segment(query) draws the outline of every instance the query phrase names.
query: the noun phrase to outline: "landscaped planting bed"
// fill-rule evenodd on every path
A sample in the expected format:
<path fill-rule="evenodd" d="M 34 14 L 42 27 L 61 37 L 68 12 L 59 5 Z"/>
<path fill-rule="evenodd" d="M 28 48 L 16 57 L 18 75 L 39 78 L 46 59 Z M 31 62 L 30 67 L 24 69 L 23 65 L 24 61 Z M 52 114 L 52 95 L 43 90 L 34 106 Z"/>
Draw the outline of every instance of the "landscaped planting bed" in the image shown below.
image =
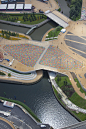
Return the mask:
<path fill-rule="evenodd" d="M 33 24 L 37 24 L 45 20 L 46 18 L 47 20 L 47 16 L 46 16 L 43 14 L 33 14 L 35 13 L 30 14 L 26 13 L 22 14 L 9 14 L 5 13 L 7 14 L 1 13 L 0 14 L 0 20 L 11 21 L 12 22 L 16 22 L 24 24 L 33 25 Z"/>

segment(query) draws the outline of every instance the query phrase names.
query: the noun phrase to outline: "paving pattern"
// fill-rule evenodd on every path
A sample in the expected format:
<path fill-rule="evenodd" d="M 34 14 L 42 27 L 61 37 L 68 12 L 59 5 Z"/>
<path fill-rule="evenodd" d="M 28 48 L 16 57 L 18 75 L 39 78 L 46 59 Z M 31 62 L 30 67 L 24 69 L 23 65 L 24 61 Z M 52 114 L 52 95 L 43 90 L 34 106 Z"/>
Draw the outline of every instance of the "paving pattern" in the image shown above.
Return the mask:
<path fill-rule="evenodd" d="M 39 63 L 42 65 L 49 66 L 55 68 L 67 69 L 68 70 L 76 68 L 81 68 L 82 67 L 82 63 L 74 59 L 70 56 L 64 52 L 62 50 L 51 45 L 50 45 L 47 50 L 46 52 Z"/>
<path fill-rule="evenodd" d="M 83 8 L 85 9 L 81 11 L 81 20 L 86 20 L 86 11 L 84 6 Z"/>
<path fill-rule="evenodd" d="M 28 66 L 34 67 L 34 66 L 41 55 L 45 48 L 40 46 L 33 45 L 29 44 L 22 44 L 18 45 L 6 45 L 2 48 L 15 59 L 24 64 Z"/>

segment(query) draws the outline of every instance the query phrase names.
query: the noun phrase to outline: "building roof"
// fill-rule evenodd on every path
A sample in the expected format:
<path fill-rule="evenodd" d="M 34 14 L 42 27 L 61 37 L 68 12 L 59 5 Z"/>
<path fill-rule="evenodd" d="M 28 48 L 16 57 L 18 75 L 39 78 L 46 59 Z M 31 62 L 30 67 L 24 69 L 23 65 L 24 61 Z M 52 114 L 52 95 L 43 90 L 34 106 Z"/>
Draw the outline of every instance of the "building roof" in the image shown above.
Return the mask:
<path fill-rule="evenodd" d="M 7 8 L 7 4 L 0 4 L 0 9 L 6 9 Z"/>
<path fill-rule="evenodd" d="M 23 4 L 16 4 L 16 9 L 23 9 Z"/>
<path fill-rule="evenodd" d="M 4 101 L 3 106 L 9 107 L 13 108 L 14 107 L 14 103 L 6 101 Z"/>
<path fill-rule="evenodd" d="M 6 9 L 15 9 L 15 4 L 8 4 L 8 8 Z"/>
<path fill-rule="evenodd" d="M 32 4 L 25 4 L 24 7 L 24 9 L 31 9 L 32 8 Z"/>

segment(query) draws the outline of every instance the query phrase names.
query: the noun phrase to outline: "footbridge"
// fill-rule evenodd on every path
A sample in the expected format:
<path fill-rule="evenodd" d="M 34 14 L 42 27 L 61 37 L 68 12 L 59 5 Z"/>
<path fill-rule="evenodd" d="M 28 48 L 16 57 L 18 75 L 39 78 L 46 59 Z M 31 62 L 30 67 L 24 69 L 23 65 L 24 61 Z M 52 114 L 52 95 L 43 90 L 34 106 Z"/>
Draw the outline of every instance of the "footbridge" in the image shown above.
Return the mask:
<path fill-rule="evenodd" d="M 37 27 L 37 25 L 34 26 L 26 32 L 26 35 L 30 33 L 31 31 Z"/>
<path fill-rule="evenodd" d="M 86 120 L 81 122 L 80 122 L 76 124 L 72 125 L 71 126 L 62 128 L 63 129 L 86 129 Z"/>
<path fill-rule="evenodd" d="M 61 13 L 57 11 L 52 11 L 54 12 L 50 12 L 46 13 L 45 11 L 45 15 L 48 17 L 61 26 L 65 28 L 70 25 L 67 23 L 72 20 L 68 18 L 68 17 Z"/>

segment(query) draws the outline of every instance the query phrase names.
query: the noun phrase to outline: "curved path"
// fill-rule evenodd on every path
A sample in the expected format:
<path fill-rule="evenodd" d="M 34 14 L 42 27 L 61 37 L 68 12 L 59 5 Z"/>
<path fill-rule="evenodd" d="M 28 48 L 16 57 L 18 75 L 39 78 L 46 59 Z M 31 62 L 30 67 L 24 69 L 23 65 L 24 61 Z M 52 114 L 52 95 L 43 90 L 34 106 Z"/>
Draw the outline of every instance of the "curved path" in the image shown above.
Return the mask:
<path fill-rule="evenodd" d="M 0 129 L 15 129 L 15 128 L 12 123 L 11 123 L 7 120 L 1 117 L 0 118 Z"/>
<path fill-rule="evenodd" d="M 2 67 L 0 67 L 0 70 L 3 71 L 7 73 L 11 73 L 11 75 L 16 77 L 16 79 L 25 80 L 31 80 L 35 78 L 36 78 L 37 75 L 36 72 L 33 72 L 28 75 L 22 74 L 17 73 L 13 72 L 12 71 Z"/>

